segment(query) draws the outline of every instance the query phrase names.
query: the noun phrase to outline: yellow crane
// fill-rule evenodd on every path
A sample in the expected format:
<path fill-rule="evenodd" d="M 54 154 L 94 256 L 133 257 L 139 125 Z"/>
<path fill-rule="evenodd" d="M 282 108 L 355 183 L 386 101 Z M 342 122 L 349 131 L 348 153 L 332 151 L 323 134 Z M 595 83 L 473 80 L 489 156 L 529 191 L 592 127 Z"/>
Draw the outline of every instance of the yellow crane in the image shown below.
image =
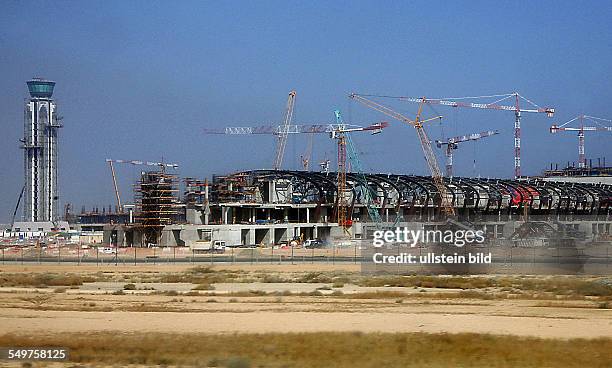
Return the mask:
<path fill-rule="evenodd" d="M 357 101 L 367 107 L 382 113 L 399 121 L 409 125 L 415 128 L 422 148 L 427 165 L 431 173 L 434 184 L 440 196 L 440 203 L 442 211 L 448 215 L 454 215 L 455 213 L 452 201 L 449 197 L 451 196 L 444 183 L 442 174 L 433 150 L 431 143 L 422 124 L 443 117 L 439 116 L 422 120 L 421 116 L 424 103 L 427 101 L 425 97 L 422 98 L 415 120 L 410 119 L 402 114 L 386 106 L 367 98 L 362 95 L 355 93 L 351 93 L 348 97 Z"/>

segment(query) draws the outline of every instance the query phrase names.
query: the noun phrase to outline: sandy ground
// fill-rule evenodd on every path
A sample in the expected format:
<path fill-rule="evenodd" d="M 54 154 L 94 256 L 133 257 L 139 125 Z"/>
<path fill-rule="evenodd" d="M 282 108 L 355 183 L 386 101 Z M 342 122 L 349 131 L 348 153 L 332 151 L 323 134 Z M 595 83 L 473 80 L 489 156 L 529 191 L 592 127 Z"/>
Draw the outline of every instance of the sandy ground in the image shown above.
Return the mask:
<path fill-rule="evenodd" d="M 402 332 L 457 333 L 466 332 L 554 338 L 583 338 L 612 337 L 612 309 L 598 309 L 595 300 L 522 300 L 500 299 L 487 300 L 445 297 L 444 293 L 454 290 L 428 289 L 424 291 L 435 296 L 424 298 L 414 294 L 423 292 L 420 288 L 364 288 L 348 284 L 338 288 L 330 288 L 331 284 L 265 283 L 231 283 L 215 284 L 215 291 L 201 291 L 202 295 L 166 295 L 150 294 L 145 290 L 126 291 L 126 295 L 111 295 L 112 291 L 121 289 L 124 282 L 97 282 L 56 293 L 54 288 L 39 289 L 24 287 L 0 288 L 0 334 L 21 334 L 25 335 L 111 331 L 121 332 L 238 333 L 350 331 L 373 332 Z M 67 265 L 6 265 L 0 267 L 0 272 L 110 272 L 131 275 L 135 273 L 182 272 L 193 265 L 164 265 L 114 266 L 98 267 L 94 265 L 71 266 Z M 359 265 L 285 265 L 223 265 L 216 268 L 279 273 L 301 271 L 359 271 Z M 396 298 L 356 299 L 349 294 L 382 291 L 406 293 Z M 180 293 L 188 293 L 195 285 L 190 283 L 158 284 L 153 285 L 160 291 L 174 290 Z M 308 293 L 325 286 L 324 295 L 340 289 L 342 296 L 282 295 L 284 291 Z M 281 293 L 279 296 L 227 296 L 227 292 L 242 293 L 252 290 Z M 212 292 L 218 295 L 205 295 Z"/>
<path fill-rule="evenodd" d="M 609 316 L 593 316 L 583 319 L 570 319 L 485 315 L 467 315 L 428 313 L 375 313 L 273 312 L 225 312 L 203 313 L 143 312 L 47 312 L 19 311 L 0 309 L 0 333 L 12 333 L 45 334 L 106 331 L 129 332 L 224 333 L 307 332 L 332 331 L 393 332 L 443 332 L 458 333 L 463 332 L 505 334 L 554 338 L 581 338 L 612 337 L 612 320 Z"/>
<path fill-rule="evenodd" d="M 37 296 L 22 292 L 0 294 L 0 334 L 46 334 L 106 331 L 131 332 L 227 333 L 306 332 L 333 331 L 389 332 L 446 332 L 453 333 L 468 332 L 556 338 L 581 338 L 612 337 L 612 310 L 596 309 L 584 302 L 551 302 L 496 300 L 492 301 L 455 299 L 415 300 L 408 298 L 400 304 L 396 300 L 374 299 L 342 299 L 329 296 L 245 297 L 201 296 L 121 295 L 54 294 L 39 307 L 34 307 L 31 301 Z M 142 311 L 129 311 L 133 308 L 143 308 Z"/>

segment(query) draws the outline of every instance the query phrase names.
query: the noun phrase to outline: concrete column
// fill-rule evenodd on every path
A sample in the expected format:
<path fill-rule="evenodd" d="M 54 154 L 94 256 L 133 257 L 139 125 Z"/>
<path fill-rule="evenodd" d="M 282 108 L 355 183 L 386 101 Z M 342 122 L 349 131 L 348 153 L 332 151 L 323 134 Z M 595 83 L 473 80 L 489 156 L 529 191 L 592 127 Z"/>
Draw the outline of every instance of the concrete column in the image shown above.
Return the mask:
<path fill-rule="evenodd" d="M 222 207 L 222 218 L 223 224 L 228 224 L 228 208 L 226 207 Z"/>
<path fill-rule="evenodd" d="M 269 183 L 269 199 L 270 203 L 276 203 L 276 196 L 275 185 L 275 181 L 273 180 L 272 179 Z"/>
<path fill-rule="evenodd" d="M 248 238 L 249 244 L 255 244 L 255 228 L 251 228 L 250 227 L 248 235 L 249 234 Z"/>
<path fill-rule="evenodd" d="M 204 224 L 208 225 L 209 223 L 209 215 L 210 210 L 209 205 L 209 190 L 208 179 L 205 179 L 205 196 L 204 215 Z"/>
<path fill-rule="evenodd" d="M 307 207 L 306 210 L 306 223 L 310 223 L 310 208 Z"/>

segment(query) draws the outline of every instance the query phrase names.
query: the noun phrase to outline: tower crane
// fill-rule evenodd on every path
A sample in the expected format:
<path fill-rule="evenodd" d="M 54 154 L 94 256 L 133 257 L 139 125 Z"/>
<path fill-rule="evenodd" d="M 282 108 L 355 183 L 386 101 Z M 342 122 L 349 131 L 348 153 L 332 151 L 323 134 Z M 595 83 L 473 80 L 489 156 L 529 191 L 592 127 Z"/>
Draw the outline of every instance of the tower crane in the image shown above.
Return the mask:
<path fill-rule="evenodd" d="M 279 170 L 282 166 L 286 144 L 287 143 L 288 131 L 293 117 L 293 113 L 296 95 L 296 91 L 292 90 L 289 94 L 286 106 L 284 118 L 283 123 L 281 126 L 281 130 L 277 136 L 277 143 L 274 163 L 273 164 L 273 170 Z"/>
<path fill-rule="evenodd" d="M 213 129 L 203 129 L 204 134 L 236 135 L 273 135 L 278 136 L 283 129 L 283 126 L 277 125 L 262 125 L 258 126 L 242 126 L 228 127 Z M 330 133 L 339 128 L 339 124 L 307 124 L 289 125 L 286 129 L 286 134 L 320 133 Z M 344 124 L 345 127 L 354 128 L 358 128 L 362 126 L 358 125 Z"/>
<path fill-rule="evenodd" d="M 336 139 L 338 143 L 338 198 L 335 217 L 339 224 L 346 227 L 350 226 L 352 222 L 347 217 L 346 188 L 347 158 L 347 141 L 350 142 L 350 154 L 351 162 L 359 168 L 360 164 L 354 159 L 357 154 L 347 133 L 358 132 L 371 132 L 371 134 L 376 134 L 381 133 L 383 129 L 390 125 L 388 122 L 381 122 L 365 126 L 344 123 L 339 112 L 336 109 L 336 124 L 321 124 L 278 126 L 232 127 L 228 127 L 220 129 L 209 129 L 204 132 L 208 134 L 243 135 L 259 134 L 280 135 L 281 133 L 288 134 L 302 134 L 307 133 L 313 135 L 316 133 L 327 133 L 332 139 Z M 327 171 L 329 164 L 329 160 L 326 160 L 322 166 L 323 171 Z M 375 220 L 374 214 L 370 212 L 370 217 Z M 303 157 L 303 162 L 305 169 L 307 168 Z M 309 146 L 309 153 L 311 149 Z"/>
<path fill-rule="evenodd" d="M 605 126 L 601 123 L 612 123 L 612 120 L 594 117 L 587 115 L 580 115 L 559 126 L 553 124 L 550 128 L 550 133 L 556 133 L 562 131 L 578 131 L 578 168 L 586 168 L 585 143 L 584 135 L 585 131 L 605 131 L 612 132 L 612 126 Z M 569 124 L 578 120 L 580 123 L 579 127 L 565 127 Z M 584 126 L 585 120 L 590 121 L 598 126 Z"/>
<path fill-rule="evenodd" d="M 514 135 L 514 174 L 515 178 L 521 177 L 521 113 L 545 113 L 549 118 L 554 115 L 555 109 L 550 107 L 541 107 L 521 95 L 517 91 L 512 93 L 495 95 L 441 99 L 420 98 L 400 96 L 382 96 L 368 95 L 374 97 L 381 97 L 397 99 L 403 101 L 412 102 L 421 104 L 424 103 L 432 105 L 441 105 L 453 107 L 470 108 L 510 111 L 515 112 Z M 459 101 L 457 100 L 490 99 L 497 99 L 488 103 L 478 103 Z M 509 99 L 514 101 L 514 105 L 500 105 L 499 103 Z M 521 102 L 526 102 L 531 108 L 521 107 Z"/>
<path fill-rule="evenodd" d="M 446 146 L 445 154 L 446 158 L 446 176 L 452 179 L 453 175 L 453 151 L 458 148 L 458 143 L 460 143 L 479 140 L 479 139 L 499 134 L 497 130 L 488 131 L 477 133 L 473 133 L 468 135 L 464 135 L 450 138 L 444 141 L 436 140 L 436 144 L 438 148 L 442 148 L 442 146 Z"/>
<path fill-rule="evenodd" d="M 123 212 L 123 208 L 121 200 L 120 193 L 116 179 L 116 175 L 113 163 L 126 164 L 130 164 L 136 166 L 136 165 L 155 166 L 160 167 L 163 171 L 166 168 L 171 168 L 175 169 L 178 168 L 178 164 L 158 162 L 143 161 L 135 160 L 124 160 L 106 159 L 106 161 L 109 165 L 111 172 L 116 199 L 117 205 L 117 210 L 121 213 Z"/>
<path fill-rule="evenodd" d="M 306 154 L 301 158 L 302 166 L 305 170 L 309 170 L 312 152 L 312 141 L 314 134 L 319 134 L 324 133 L 328 134 L 334 138 L 336 134 L 341 131 L 369 131 L 375 134 L 387 126 L 388 122 L 380 122 L 364 127 L 359 125 L 349 124 L 319 124 L 289 125 L 288 127 L 268 125 L 256 126 L 228 127 L 217 129 L 205 129 L 203 133 L 208 134 L 235 135 L 273 135 L 278 136 L 282 130 L 287 134 L 309 134 L 310 136 Z"/>
<path fill-rule="evenodd" d="M 434 184 L 440 196 L 440 201 L 441 207 L 445 214 L 450 215 L 454 215 L 454 210 L 452 202 L 449 198 L 450 195 L 443 181 L 442 175 L 430 141 L 424 128 L 423 123 L 437 119 L 443 118 L 439 116 L 423 120 L 421 118 L 422 109 L 426 99 L 423 97 L 414 121 L 388 107 L 367 98 L 363 95 L 352 93 L 348 97 L 374 110 L 378 111 L 399 121 L 407 124 L 413 126 L 416 130 L 424 155 L 428 167 L 431 173 Z"/>
<path fill-rule="evenodd" d="M 376 127 L 374 126 L 363 128 L 341 128 L 331 134 L 331 137 L 338 141 L 338 155 L 337 190 L 336 219 L 338 224 L 346 229 L 352 224 L 352 219 L 347 218 L 347 214 L 349 206 L 346 194 L 347 154 L 351 164 L 352 170 L 356 175 L 358 179 L 368 212 L 370 218 L 380 229 L 381 219 L 378 210 L 373 206 L 374 202 L 374 194 L 369 186 L 360 161 L 358 153 L 349 133 L 359 131 L 372 131 L 372 134 L 377 134 L 381 132 L 384 127 L 388 126 L 388 124 L 379 123 Z M 334 111 L 338 126 L 343 127 L 344 123 L 339 109 Z"/>

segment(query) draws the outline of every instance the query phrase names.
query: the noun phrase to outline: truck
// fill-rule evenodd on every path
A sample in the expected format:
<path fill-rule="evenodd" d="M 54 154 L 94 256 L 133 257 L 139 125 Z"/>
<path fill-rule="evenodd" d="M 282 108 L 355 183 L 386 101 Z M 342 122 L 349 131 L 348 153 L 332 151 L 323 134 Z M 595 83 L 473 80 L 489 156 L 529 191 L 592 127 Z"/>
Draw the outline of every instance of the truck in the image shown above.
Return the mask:
<path fill-rule="evenodd" d="M 224 253 L 226 246 L 226 242 L 222 240 L 197 240 L 190 244 L 190 248 L 193 252 L 198 253 Z"/>

